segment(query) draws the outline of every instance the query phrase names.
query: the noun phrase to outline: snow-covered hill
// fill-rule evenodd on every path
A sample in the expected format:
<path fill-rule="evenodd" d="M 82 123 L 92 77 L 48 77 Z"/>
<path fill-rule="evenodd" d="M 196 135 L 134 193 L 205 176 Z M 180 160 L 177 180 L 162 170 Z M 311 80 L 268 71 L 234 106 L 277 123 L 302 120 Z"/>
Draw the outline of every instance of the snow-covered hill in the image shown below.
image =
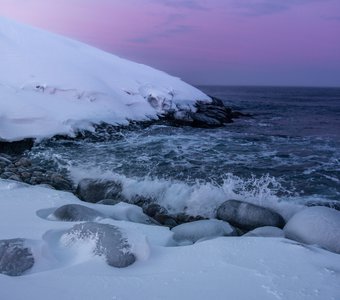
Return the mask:
<path fill-rule="evenodd" d="M 24 137 L 46 137 L 58 134 L 65 134 L 72 135 L 76 129 L 91 129 L 91 124 L 105 122 L 112 124 L 122 124 L 130 120 L 143 120 L 149 117 L 155 117 L 164 110 L 178 106 L 192 105 L 196 100 L 211 100 L 208 96 L 177 78 L 147 66 L 129 61 L 76 41 L 0 17 L 0 139 L 11 140 L 18 140 Z"/>

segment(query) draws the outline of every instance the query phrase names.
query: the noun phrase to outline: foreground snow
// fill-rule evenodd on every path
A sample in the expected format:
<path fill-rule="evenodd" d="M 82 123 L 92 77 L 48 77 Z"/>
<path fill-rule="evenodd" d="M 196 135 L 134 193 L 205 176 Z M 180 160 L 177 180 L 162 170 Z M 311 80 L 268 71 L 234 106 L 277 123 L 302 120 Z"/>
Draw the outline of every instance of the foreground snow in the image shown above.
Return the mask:
<path fill-rule="evenodd" d="M 178 105 L 191 105 L 198 100 L 209 100 L 210 98 L 197 89 L 172 76 L 144 65 L 131 62 L 79 42 L 11 21 L 0 17 L 0 70 L 0 139 L 17 140 L 26 137 L 44 137 L 59 134 L 67 134 L 71 135 L 78 129 L 91 129 L 91 123 L 106 122 L 112 124 L 125 123 L 129 120 L 144 120 L 150 117 L 155 117 L 166 109 L 174 108 Z"/>
<path fill-rule="evenodd" d="M 57 238 L 64 232 L 80 222 L 67 222 L 57 221 L 50 217 L 54 209 L 65 204 L 81 204 L 97 210 L 108 216 L 123 211 L 123 207 L 108 206 L 81 202 L 71 194 L 36 186 L 29 186 L 9 181 L 0 180 L 0 239 L 7 239 L 19 237 L 27 239 L 36 260 L 34 267 L 20 277 L 11 277 L 0 274 L 1 299 L 16 300 L 31 298 L 38 299 L 203 299 L 211 298 L 220 299 L 340 299 L 340 256 L 313 246 L 305 246 L 290 240 L 279 238 L 237 237 L 225 237 L 199 242 L 189 246 L 173 247 L 173 233 L 164 227 L 134 223 L 123 220 L 119 221 L 108 218 L 99 219 L 98 222 L 118 226 L 127 237 L 137 261 L 129 267 L 121 269 L 108 266 L 102 258 L 93 256 L 90 245 L 85 243 L 77 249 L 64 249 Z"/>

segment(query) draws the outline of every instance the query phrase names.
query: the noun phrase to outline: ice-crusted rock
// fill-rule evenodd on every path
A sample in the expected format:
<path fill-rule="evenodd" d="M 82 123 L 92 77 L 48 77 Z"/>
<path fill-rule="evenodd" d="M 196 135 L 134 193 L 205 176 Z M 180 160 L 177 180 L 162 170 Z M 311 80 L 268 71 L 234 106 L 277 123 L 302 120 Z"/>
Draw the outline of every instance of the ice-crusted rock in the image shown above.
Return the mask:
<path fill-rule="evenodd" d="M 340 254 L 340 212 L 336 210 L 326 207 L 321 207 L 315 206 L 303 210 L 294 215 L 288 222 L 284 228 L 285 236 L 290 239 L 307 244 L 316 244 L 330 251 Z"/>
<path fill-rule="evenodd" d="M 85 222 L 87 223 L 77 224 L 63 234 L 60 239 L 61 243 L 67 247 L 71 247 L 80 243 L 88 242 L 93 245 L 93 255 L 104 256 L 108 265 L 120 268 L 126 267 L 134 263 L 136 259 L 133 253 L 131 253 L 131 247 L 128 242 L 123 236 L 119 228 L 109 224 L 103 224 L 92 222 Z"/>
<path fill-rule="evenodd" d="M 31 268 L 34 264 L 34 258 L 30 248 L 26 247 L 24 239 L 17 238 L 17 239 L 0 240 L 0 273 L 11 276 L 18 276 L 23 274 L 27 270 Z"/>
<path fill-rule="evenodd" d="M 282 237 L 282 239 L 285 235 L 283 230 L 279 228 L 271 226 L 263 226 L 265 227 L 260 227 L 248 232 L 242 236 L 255 237 Z"/>
<path fill-rule="evenodd" d="M 217 211 L 217 218 L 228 222 L 232 225 L 238 227 L 242 229 L 250 230 L 254 229 L 258 227 L 268 226 L 272 226 L 282 228 L 285 224 L 283 217 L 277 213 L 267 208 L 245 202 L 240 201 L 236 200 L 228 200 L 220 205 Z"/>
<path fill-rule="evenodd" d="M 103 199 L 111 198 L 115 199 L 119 196 L 122 191 L 122 187 L 121 184 L 111 180 L 102 180 L 85 178 L 80 181 L 77 187 L 76 193 L 82 201 L 88 202 L 95 203 Z"/>
<path fill-rule="evenodd" d="M 58 208 L 53 212 L 52 216 L 57 219 L 59 220 L 66 221 L 93 221 L 98 218 L 103 216 L 104 215 L 95 210 L 82 205 L 76 204 L 67 204 L 69 205 L 64 205 Z"/>
<path fill-rule="evenodd" d="M 143 212 L 142 208 L 135 205 L 122 202 L 119 203 L 115 205 L 113 210 L 111 210 L 109 217 L 110 217 L 117 220 L 123 220 L 137 223 L 148 224 L 159 224 L 155 220 L 143 213 Z"/>
<path fill-rule="evenodd" d="M 228 223 L 220 220 L 209 219 L 211 220 L 201 220 L 183 224 L 176 226 L 170 230 L 174 233 L 173 237 L 175 241 L 179 242 L 188 241 L 194 243 L 200 239 L 211 238 L 221 236 L 236 236 L 236 230 Z"/>

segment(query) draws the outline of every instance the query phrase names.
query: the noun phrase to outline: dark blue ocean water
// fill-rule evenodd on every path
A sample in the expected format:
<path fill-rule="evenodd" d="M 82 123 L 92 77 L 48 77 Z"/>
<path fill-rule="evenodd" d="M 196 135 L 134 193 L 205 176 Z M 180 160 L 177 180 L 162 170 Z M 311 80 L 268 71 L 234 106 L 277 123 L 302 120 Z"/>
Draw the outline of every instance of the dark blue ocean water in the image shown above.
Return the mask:
<path fill-rule="evenodd" d="M 340 200 L 340 89 L 332 88 L 246 87 L 203 86 L 199 88 L 208 94 L 219 98 L 236 110 L 252 114 L 252 117 L 238 119 L 222 128 L 212 129 L 179 128 L 155 125 L 148 128 L 122 131 L 116 138 L 106 142 L 58 141 L 42 144 L 34 149 L 32 157 L 45 163 L 67 169 L 76 182 L 80 177 L 95 176 L 114 176 L 124 182 L 126 194 L 140 193 L 150 195 L 169 205 L 172 201 L 182 208 L 212 201 L 226 197 L 240 198 L 244 197 L 258 202 L 267 200 L 304 202 L 313 199 Z"/>

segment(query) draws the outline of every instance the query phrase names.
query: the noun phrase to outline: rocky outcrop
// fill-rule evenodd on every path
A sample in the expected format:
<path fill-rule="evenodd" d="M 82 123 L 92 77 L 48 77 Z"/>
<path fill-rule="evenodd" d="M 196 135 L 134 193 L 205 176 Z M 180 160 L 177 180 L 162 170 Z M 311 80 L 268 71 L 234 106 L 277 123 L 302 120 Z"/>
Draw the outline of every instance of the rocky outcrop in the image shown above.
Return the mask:
<path fill-rule="evenodd" d="M 0 153 L 3 153 L 13 155 L 19 155 L 28 150 L 32 149 L 32 148 L 34 144 L 34 140 L 32 139 L 22 139 L 24 140 L 10 142 L 6 141 L 0 139 Z"/>

